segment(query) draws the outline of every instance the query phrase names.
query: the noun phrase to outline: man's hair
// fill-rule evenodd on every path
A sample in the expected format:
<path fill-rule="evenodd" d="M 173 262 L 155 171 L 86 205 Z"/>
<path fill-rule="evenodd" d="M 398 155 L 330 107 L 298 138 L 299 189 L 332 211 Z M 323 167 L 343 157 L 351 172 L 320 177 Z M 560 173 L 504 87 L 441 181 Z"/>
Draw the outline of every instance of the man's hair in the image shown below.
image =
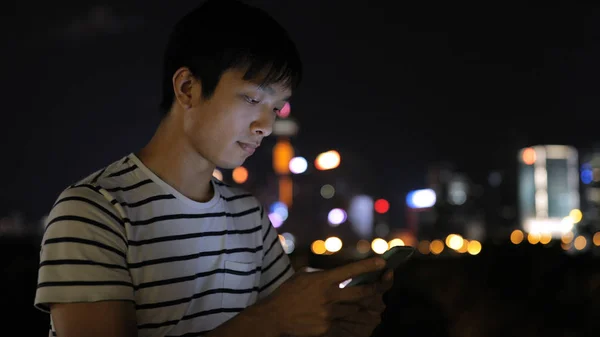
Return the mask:
<path fill-rule="evenodd" d="M 182 18 L 175 26 L 170 35 L 164 56 L 162 87 L 162 100 L 160 106 L 164 114 L 168 113 L 174 101 L 172 78 L 179 67 L 188 67 L 193 75 L 201 82 L 203 98 L 211 98 L 223 73 L 231 69 L 245 70 L 244 80 L 256 81 L 260 85 L 280 83 L 293 90 L 299 84 L 302 74 L 302 65 L 296 46 L 282 26 L 264 11 L 235 0 L 208 0 Z"/>

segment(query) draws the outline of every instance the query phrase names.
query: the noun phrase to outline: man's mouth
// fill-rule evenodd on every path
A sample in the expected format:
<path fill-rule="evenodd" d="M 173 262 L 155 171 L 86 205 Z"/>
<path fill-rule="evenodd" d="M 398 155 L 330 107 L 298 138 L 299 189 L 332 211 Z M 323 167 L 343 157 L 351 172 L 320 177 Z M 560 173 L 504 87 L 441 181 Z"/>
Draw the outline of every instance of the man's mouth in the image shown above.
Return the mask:
<path fill-rule="evenodd" d="M 254 144 L 247 143 L 241 142 L 237 141 L 239 142 L 237 142 L 240 147 L 250 155 L 251 155 L 255 152 L 258 145 Z"/>

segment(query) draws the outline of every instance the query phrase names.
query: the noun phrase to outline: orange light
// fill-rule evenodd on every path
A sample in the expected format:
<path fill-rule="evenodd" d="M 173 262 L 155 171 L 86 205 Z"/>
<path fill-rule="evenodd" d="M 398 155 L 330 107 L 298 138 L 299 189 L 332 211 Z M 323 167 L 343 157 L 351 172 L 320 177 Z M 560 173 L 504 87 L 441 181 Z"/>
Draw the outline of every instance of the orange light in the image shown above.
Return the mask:
<path fill-rule="evenodd" d="M 383 214 L 389 211 L 390 206 L 388 201 L 384 199 L 378 199 L 374 204 L 374 208 L 377 213 Z"/>
<path fill-rule="evenodd" d="M 278 174 L 284 175 L 290 173 L 289 168 L 289 164 L 290 160 L 294 157 L 294 150 L 292 146 L 288 140 L 278 140 L 276 144 L 273 149 L 273 165 L 274 171 Z"/>
<path fill-rule="evenodd" d="M 534 149 L 532 148 L 527 148 L 523 150 L 522 155 L 522 161 L 527 165 L 532 165 L 535 163 L 537 156 L 536 158 L 536 153 Z"/>
<path fill-rule="evenodd" d="M 292 205 L 293 195 L 293 184 L 292 179 L 288 176 L 284 176 L 279 178 L 279 200 L 289 207 Z"/>
<path fill-rule="evenodd" d="M 593 236 L 593 240 L 592 241 L 595 246 L 600 246 L 600 232 L 596 232 Z"/>
<path fill-rule="evenodd" d="M 242 184 L 246 182 L 248 178 L 248 171 L 245 167 L 241 166 L 235 168 L 232 173 L 232 177 L 235 182 L 239 184 Z"/>
<path fill-rule="evenodd" d="M 341 158 L 338 152 L 334 150 L 331 150 L 326 152 L 319 154 L 315 160 L 315 167 L 319 170 L 329 170 L 337 168 L 340 164 Z"/>

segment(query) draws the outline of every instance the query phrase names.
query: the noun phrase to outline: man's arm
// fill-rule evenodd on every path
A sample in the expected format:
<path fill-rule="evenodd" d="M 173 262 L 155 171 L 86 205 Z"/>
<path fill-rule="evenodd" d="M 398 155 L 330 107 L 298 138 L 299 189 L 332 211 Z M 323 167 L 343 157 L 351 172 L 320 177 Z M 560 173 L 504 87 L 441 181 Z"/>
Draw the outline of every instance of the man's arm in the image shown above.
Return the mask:
<path fill-rule="evenodd" d="M 68 303 L 51 305 L 51 313 L 55 329 L 59 337 L 93 337 L 97 336 L 126 337 L 133 337 L 137 336 L 135 309 L 133 302 L 123 301 L 104 301 L 91 303 Z M 273 324 L 272 312 L 265 306 L 261 304 L 257 304 L 248 308 L 206 335 L 204 337 L 225 337 L 236 336 L 259 337 L 280 337 L 283 335 L 278 330 L 278 326 Z"/>
<path fill-rule="evenodd" d="M 78 336 L 109 336 L 128 337 L 137 335 L 134 303 L 134 292 L 126 261 L 127 239 L 121 215 L 109 201 L 110 197 L 89 186 L 67 188 L 59 197 L 49 215 L 41 246 L 40 264 L 35 302 L 35 306 L 44 311 L 50 311 L 57 335 L 63 337 Z"/>
<path fill-rule="evenodd" d="M 84 303 L 62 303 L 50 305 L 51 314 L 53 322 L 54 328 L 57 332 L 57 336 L 64 337 L 87 337 L 100 336 L 123 337 L 137 337 L 137 332 L 135 307 L 133 302 L 125 301 L 100 301 L 102 302 Z"/>
<path fill-rule="evenodd" d="M 234 336 L 257 337 L 283 337 L 283 333 L 279 330 L 279 325 L 275 323 L 275 318 L 271 309 L 265 303 L 257 303 L 247 308 L 236 316 L 204 336 L 207 337 L 227 337 Z"/>

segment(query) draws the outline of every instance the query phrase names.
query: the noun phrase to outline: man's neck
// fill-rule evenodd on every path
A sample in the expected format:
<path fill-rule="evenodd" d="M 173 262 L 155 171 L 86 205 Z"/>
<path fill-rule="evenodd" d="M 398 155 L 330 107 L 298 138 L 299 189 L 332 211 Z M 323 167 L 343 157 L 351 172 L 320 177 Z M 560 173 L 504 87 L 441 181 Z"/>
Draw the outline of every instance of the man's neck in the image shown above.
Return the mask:
<path fill-rule="evenodd" d="M 215 166 L 197 153 L 185 138 L 182 131 L 177 128 L 178 123 L 170 116 L 166 116 L 160 124 L 155 134 L 148 144 L 138 152 L 139 159 L 155 174 L 186 197 L 199 202 L 205 202 L 210 200 L 214 194 L 211 183 L 210 182 Z"/>

